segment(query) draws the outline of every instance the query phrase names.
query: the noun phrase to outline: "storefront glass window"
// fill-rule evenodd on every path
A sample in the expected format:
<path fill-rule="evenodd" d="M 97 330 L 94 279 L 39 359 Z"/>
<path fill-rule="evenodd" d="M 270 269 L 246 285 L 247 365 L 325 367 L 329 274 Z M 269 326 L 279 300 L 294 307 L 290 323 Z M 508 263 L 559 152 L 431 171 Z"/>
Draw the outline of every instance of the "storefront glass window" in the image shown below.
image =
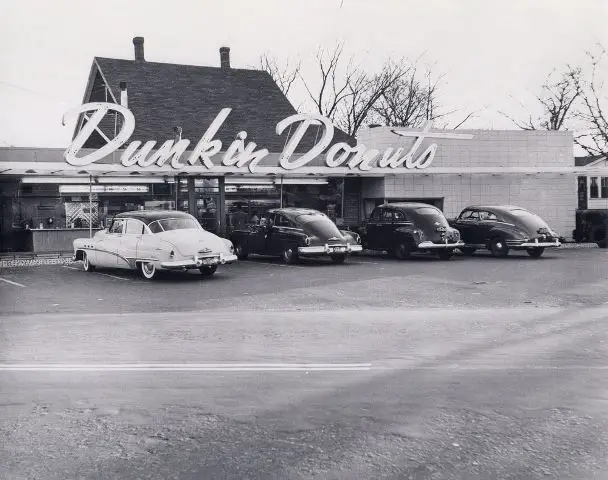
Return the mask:
<path fill-rule="evenodd" d="M 602 177 L 601 180 L 601 198 L 608 198 L 608 177 Z"/>
<path fill-rule="evenodd" d="M 591 177 L 590 180 L 590 198 L 598 198 L 598 177 Z"/>

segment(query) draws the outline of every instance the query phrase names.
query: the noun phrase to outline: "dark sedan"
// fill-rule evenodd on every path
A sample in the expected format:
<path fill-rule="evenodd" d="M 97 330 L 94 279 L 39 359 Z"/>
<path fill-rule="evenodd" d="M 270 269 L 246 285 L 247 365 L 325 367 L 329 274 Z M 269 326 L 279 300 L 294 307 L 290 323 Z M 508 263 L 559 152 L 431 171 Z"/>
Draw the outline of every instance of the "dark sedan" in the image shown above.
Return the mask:
<path fill-rule="evenodd" d="M 537 258 L 541 256 L 546 248 L 555 248 L 561 245 L 558 234 L 553 231 L 541 217 L 525 209 L 517 206 L 503 205 L 505 206 L 470 206 L 464 209 L 461 214 L 450 224 L 460 231 L 465 246 L 459 249 L 466 255 L 470 255 L 477 249 L 487 249 L 496 257 L 506 257 L 510 250 L 524 250 L 532 257 Z"/>
<path fill-rule="evenodd" d="M 296 263 L 300 257 L 329 257 L 335 263 L 343 263 L 350 253 L 361 251 L 360 239 L 357 233 L 339 230 L 332 220 L 324 214 L 316 210 L 299 208 L 283 208 L 270 210 L 267 215 L 262 216 L 258 224 L 250 226 L 246 229 L 233 231 L 230 238 L 234 245 L 235 252 L 240 259 L 246 259 L 249 254 L 259 254 L 277 256 L 281 256 L 285 263 Z"/>
<path fill-rule="evenodd" d="M 450 227 L 441 210 L 429 204 L 400 202 L 387 204 L 375 207 L 366 225 L 362 231 L 363 247 L 374 250 L 388 251 L 391 255 L 401 259 L 405 259 L 415 252 L 434 253 L 441 259 L 446 260 L 452 256 L 454 249 L 463 245 L 458 230 Z"/>

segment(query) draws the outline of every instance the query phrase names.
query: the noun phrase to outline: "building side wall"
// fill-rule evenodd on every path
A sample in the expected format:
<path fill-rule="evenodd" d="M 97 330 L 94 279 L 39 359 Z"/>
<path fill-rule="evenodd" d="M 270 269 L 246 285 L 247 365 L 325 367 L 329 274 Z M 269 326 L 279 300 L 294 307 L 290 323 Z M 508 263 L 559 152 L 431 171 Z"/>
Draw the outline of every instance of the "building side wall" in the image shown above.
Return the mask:
<path fill-rule="evenodd" d="M 572 132 L 552 131 L 468 130 L 457 130 L 441 130 L 436 132 L 474 135 L 471 139 L 425 138 L 417 153 L 421 154 L 432 143 L 438 147 L 431 167 L 460 167 L 464 168 L 485 167 L 574 167 L 573 137 Z M 367 147 L 377 149 L 383 152 L 387 148 L 403 147 L 407 149 L 413 144 L 414 138 L 401 137 L 395 134 L 387 126 L 361 130 L 357 137 L 358 141 Z M 393 128 L 399 131 L 406 131 L 411 129 Z"/>
<path fill-rule="evenodd" d="M 410 175 L 390 176 L 385 179 L 385 199 L 439 197 L 444 197 L 444 214 L 449 218 L 457 216 L 465 206 L 478 204 L 493 205 L 508 204 L 520 206 L 536 213 L 544 219 L 561 235 L 568 239 L 572 239 L 572 232 L 575 227 L 575 214 L 577 202 L 577 187 L 575 178 L 568 175 L 499 175 Z"/>

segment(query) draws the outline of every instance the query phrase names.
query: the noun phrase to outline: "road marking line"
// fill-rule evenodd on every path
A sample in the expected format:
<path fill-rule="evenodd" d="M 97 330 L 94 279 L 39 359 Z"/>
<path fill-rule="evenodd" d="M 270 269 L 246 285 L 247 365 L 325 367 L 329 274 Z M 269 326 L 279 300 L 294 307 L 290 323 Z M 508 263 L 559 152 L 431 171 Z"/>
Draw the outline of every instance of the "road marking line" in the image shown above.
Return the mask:
<path fill-rule="evenodd" d="M 2 278 L 0 278 L 0 281 L 2 281 L 12 285 L 20 287 L 25 288 L 25 285 L 9 280 Z"/>
<path fill-rule="evenodd" d="M 371 369 L 371 364 L 367 363 L 343 364 L 264 364 L 259 364 L 109 364 L 101 365 L 45 364 L 0 364 L 0 371 L 12 371 L 57 372 L 76 371 L 89 372 L 110 371 L 114 372 L 123 371 L 223 371 L 231 372 L 262 371 L 366 371 Z"/>
<path fill-rule="evenodd" d="M 130 279 L 113 275 L 99 272 L 94 272 L 97 273 L 99 275 L 107 276 L 112 278 L 127 281 L 131 280 Z"/>
<path fill-rule="evenodd" d="M 62 267 L 65 268 L 75 270 L 80 270 L 80 269 L 76 267 L 73 267 L 65 265 Z"/>

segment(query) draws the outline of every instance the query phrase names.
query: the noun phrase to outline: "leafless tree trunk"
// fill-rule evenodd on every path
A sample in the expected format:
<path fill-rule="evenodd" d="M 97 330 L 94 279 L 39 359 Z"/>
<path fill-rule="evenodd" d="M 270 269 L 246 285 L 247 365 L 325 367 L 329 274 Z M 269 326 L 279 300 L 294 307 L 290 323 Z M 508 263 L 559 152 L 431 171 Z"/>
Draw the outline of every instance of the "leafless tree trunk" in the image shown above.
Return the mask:
<path fill-rule="evenodd" d="M 538 116 L 534 119 L 532 114 L 528 112 L 526 120 L 518 120 L 502 112 L 499 112 L 511 121 L 519 128 L 525 130 L 561 130 L 566 128 L 567 121 L 574 117 L 575 111 L 574 107 L 581 94 L 580 81 L 580 69 L 569 67 L 568 70 L 561 74 L 555 81 L 556 71 L 550 73 L 541 88 L 541 93 L 535 97 L 542 108 L 542 114 Z"/>
<path fill-rule="evenodd" d="M 598 43 L 598 52 L 588 51 L 587 55 L 591 62 L 591 70 L 586 79 L 580 75 L 575 77 L 576 83 L 581 92 L 582 104 L 577 114 L 577 118 L 584 124 L 584 130 L 575 136 L 575 142 L 586 151 L 589 155 L 608 156 L 608 98 L 604 92 L 604 84 L 601 70 L 606 51 L 602 45 Z"/>

